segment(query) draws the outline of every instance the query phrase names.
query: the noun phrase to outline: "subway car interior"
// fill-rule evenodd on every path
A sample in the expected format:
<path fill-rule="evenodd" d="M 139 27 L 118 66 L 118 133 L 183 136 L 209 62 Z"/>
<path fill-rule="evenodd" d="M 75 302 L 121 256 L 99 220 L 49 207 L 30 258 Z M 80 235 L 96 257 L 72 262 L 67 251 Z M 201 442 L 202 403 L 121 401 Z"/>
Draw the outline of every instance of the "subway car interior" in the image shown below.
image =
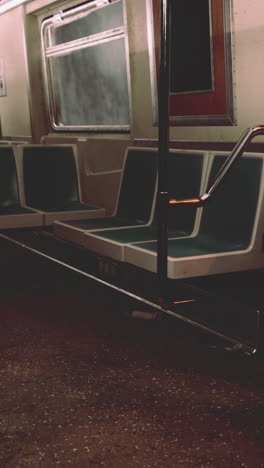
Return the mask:
<path fill-rule="evenodd" d="M 236 346 L 243 346 L 247 352 L 261 354 L 263 349 L 262 287 L 264 210 L 263 189 L 263 146 L 259 137 L 264 134 L 264 126 L 255 123 L 263 121 L 260 103 L 262 91 L 258 44 L 262 41 L 257 22 L 259 10 L 258 3 L 246 13 L 248 24 L 243 21 L 243 5 L 227 0 L 192 2 L 192 16 L 188 14 L 189 2 L 99 0 L 83 3 L 37 1 L 23 2 L 2 1 L 0 6 L 1 38 L 0 72 L 1 158 L 2 187 L 1 192 L 1 240 L 19 245 L 78 272 L 141 302 L 144 316 L 152 308 L 228 339 Z M 16 30 L 16 46 L 7 40 L 9 27 Z M 254 74 L 250 65 L 254 59 Z"/>
<path fill-rule="evenodd" d="M 264 468 L 263 382 L 264 332 L 264 103 L 264 9 L 263 0 L 0 0 L 0 250 L 1 256 L 0 373 L 0 467 L 52 468 L 58 466 L 123 468 L 127 467 L 192 468 Z"/>
<path fill-rule="evenodd" d="M 5 0 L 0 3 L 0 40 L 1 189 L 0 238 L 3 243 L 12 243 L 118 291 L 141 304 L 142 316 L 153 316 L 155 310 L 220 336 L 254 355 L 263 353 L 263 304 L 262 285 L 264 261 L 263 247 L 264 211 L 263 185 L 264 130 L 261 101 L 263 90 L 260 54 L 262 36 L 258 0 L 247 10 L 244 1 L 218 0 L 191 1 L 192 15 L 187 2 L 148 0 L 99 0 L 82 3 L 35 0 L 19 2 Z M 10 29 L 15 32 L 14 41 L 8 39 Z"/>

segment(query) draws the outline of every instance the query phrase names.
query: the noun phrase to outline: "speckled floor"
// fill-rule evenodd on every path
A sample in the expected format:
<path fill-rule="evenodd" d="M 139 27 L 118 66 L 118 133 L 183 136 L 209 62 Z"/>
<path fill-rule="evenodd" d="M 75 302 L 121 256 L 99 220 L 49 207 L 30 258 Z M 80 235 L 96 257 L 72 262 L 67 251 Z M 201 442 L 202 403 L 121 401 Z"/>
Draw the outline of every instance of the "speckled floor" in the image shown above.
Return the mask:
<path fill-rule="evenodd" d="M 34 468 L 73 467 L 80 468 L 93 467 L 122 468 L 126 467 L 219 468 L 264 468 L 264 364 L 228 351 L 223 344 L 171 319 L 153 322 L 134 321 L 121 314 L 126 308 L 126 301 L 116 293 L 53 266 L 41 265 L 20 254 L 19 261 L 12 255 L 2 267 L 0 322 L 0 467 L 27 467 Z"/>

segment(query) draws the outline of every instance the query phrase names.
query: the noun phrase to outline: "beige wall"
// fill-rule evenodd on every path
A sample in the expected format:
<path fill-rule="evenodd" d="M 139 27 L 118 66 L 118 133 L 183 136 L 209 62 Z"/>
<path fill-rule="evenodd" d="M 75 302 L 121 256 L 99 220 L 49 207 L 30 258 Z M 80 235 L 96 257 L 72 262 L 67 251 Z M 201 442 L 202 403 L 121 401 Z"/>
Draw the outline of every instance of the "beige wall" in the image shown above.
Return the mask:
<path fill-rule="evenodd" d="M 46 143 L 77 142 L 80 164 L 83 195 L 86 201 L 98 205 L 104 205 L 109 213 L 114 210 L 120 175 L 120 170 L 126 147 L 135 139 L 152 139 L 158 137 L 158 130 L 153 124 L 153 117 L 151 93 L 147 19 L 147 0 L 125 0 L 127 5 L 131 82 L 132 124 L 130 134 L 73 134 L 53 133 L 49 125 L 46 109 L 41 67 L 39 26 L 43 18 L 51 15 L 61 8 L 57 0 L 35 0 L 25 6 L 26 18 L 24 22 L 24 7 L 20 6 L 0 16 L 0 56 L 4 58 L 6 73 L 7 97 L 0 97 L 0 116 L 3 138 L 7 136 L 32 136 L 34 142 L 39 142 L 42 135 L 46 135 Z M 264 124 L 264 59 L 264 0 L 233 0 L 234 10 L 234 76 L 237 113 L 237 126 L 229 127 L 171 127 L 169 138 L 183 140 L 236 141 L 244 129 L 255 124 Z M 69 7 L 79 3 L 75 0 L 63 1 L 63 5 Z"/>
<path fill-rule="evenodd" d="M 27 63 L 25 51 L 24 30 L 24 10 L 22 5 L 6 14 L 0 15 L 0 55 L 4 60 L 5 73 L 6 77 L 7 97 L 0 97 L 0 112 L 1 118 L 2 136 L 31 136 L 31 130 L 29 104 L 27 68 Z"/>
<path fill-rule="evenodd" d="M 37 142 L 41 135 L 49 133 L 50 129 L 47 122 L 39 56 L 40 46 L 38 39 L 38 16 L 45 17 L 56 11 L 55 2 L 48 0 L 36 0 L 27 5 L 26 37 L 28 50 L 29 62 L 26 57 L 25 46 L 23 12 L 22 6 L 0 16 L 0 56 L 3 56 L 5 61 L 7 88 L 8 96 L 0 98 L 0 109 L 2 132 L 3 136 L 28 136 L 32 135 Z M 171 139 L 180 139 L 220 141 L 235 141 L 246 127 L 264 122 L 263 108 L 264 94 L 263 80 L 264 76 L 264 63 L 263 59 L 264 51 L 264 5 L 263 0 L 233 0 L 234 10 L 234 33 L 233 37 L 234 49 L 234 74 L 237 115 L 237 126 L 229 127 L 172 127 L 170 133 Z M 157 138 L 157 129 L 153 125 L 148 48 L 147 19 L 147 0 L 126 0 L 128 17 L 128 26 L 130 54 L 132 113 L 132 126 L 131 137 L 136 138 Z M 31 93 L 28 90 L 28 83 L 27 68 L 29 68 Z M 33 122 L 31 129 L 30 116 L 30 108 Z M 95 136 L 87 134 L 88 139 Z M 106 137 L 109 145 L 109 133 Z M 77 4 L 76 0 L 69 3 Z M 106 138 L 103 134 L 99 138 Z"/>
<path fill-rule="evenodd" d="M 147 26 L 146 2 L 141 0 L 127 0 L 128 30 L 130 53 L 131 80 L 132 82 L 132 119 L 133 135 L 136 139 L 144 134 L 144 138 L 154 138 L 156 134 L 156 130 L 152 124 L 153 120 L 151 94 L 150 89 L 150 75 Z"/>

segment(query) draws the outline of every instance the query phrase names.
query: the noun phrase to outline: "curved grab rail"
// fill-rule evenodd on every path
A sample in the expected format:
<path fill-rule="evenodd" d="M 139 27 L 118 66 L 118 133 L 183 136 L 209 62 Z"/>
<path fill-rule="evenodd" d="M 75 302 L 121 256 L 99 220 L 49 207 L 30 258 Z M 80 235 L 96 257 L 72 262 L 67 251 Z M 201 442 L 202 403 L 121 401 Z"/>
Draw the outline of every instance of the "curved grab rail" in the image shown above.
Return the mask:
<path fill-rule="evenodd" d="M 209 201 L 216 191 L 223 180 L 225 176 L 229 171 L 238 158 L 241 157 L 246 147 L 250 142 L 253 138 L 259 135 L 264 135 L 264 125 L 258 125 L 260 126 L 249 127 L 242 135 L 236 144 L 229 156 L 220 169 L 215 178 L 210 188 L 200 197 L 180 200 L 169 198 L 169 205 L 189 205 L 198 207 L 202 206 Z"/>

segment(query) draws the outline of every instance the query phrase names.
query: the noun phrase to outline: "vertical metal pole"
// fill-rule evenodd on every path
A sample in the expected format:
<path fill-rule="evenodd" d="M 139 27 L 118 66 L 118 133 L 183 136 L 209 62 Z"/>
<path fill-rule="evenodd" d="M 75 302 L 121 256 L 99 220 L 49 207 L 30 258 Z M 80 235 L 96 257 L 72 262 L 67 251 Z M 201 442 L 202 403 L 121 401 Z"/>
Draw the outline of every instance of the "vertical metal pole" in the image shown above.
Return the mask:
<path fill-rule="evenodd" d="M 159 157 L 158 162 L 158 237 L 157 264 L 157 271 L 160 284 L 161 294 L 166 290 L 167 272 L 168 240 L 168 199 L 169 197 L 167 183 L 167 162 L 169 147 L 169 89 L 170 67 L 169 69 L 170 55 L 169 49 L 170 41 L 170 12 L 171 0 L 161 0 L 160 23 L 160 58 L 159 81 L 159 132 L 158 153 Z"/>

